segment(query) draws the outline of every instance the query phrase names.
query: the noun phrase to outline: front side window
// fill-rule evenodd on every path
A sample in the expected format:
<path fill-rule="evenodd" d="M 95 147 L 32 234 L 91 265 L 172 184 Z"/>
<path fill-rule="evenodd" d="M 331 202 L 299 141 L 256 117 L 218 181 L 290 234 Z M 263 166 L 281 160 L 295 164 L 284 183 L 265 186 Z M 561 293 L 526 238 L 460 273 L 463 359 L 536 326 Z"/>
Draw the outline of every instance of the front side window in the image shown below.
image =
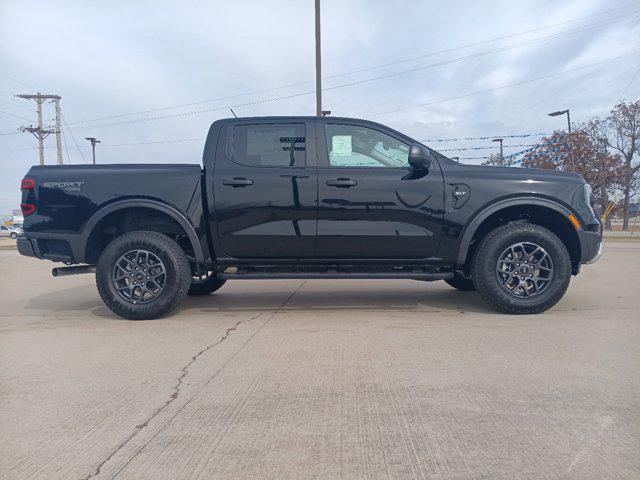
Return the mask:
<path fill-rule="evenodd" d="M 330 167 L 383 167 L 391 168 L 408 167 L 409 149 L 409 145 L 389 135 L 373 129 L 359 126 L 332 124 L 325 124 L 325 133 Z"/>
<path fill-rule="evenodd" d="M 238 125 L 233 128 L 233 143 L 232 160 L 237 163 L 248 166 L 257 167 L 283 167 L 304 166 L 306 162 L 306 151 L 305 124 L 264 124 L 262 125 Z"/>

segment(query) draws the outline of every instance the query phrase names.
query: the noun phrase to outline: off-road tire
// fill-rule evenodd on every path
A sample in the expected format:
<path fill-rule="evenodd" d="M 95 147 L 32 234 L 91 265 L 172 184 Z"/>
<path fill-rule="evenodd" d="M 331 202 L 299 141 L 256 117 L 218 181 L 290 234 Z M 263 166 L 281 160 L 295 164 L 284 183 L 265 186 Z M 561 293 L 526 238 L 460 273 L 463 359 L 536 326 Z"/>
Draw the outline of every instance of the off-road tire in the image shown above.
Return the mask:
<path fill-rule="evenodd" d="M 187 295 L 194 296 L 202 296 L 210 294 L 216 291 L 222 287 L 226 282 L 226 280 L 218 278 L 214 272 L 206 280 L 202 281 L 192 281 Z"/>
<path fill-rule="evenodd" d="M 145 320 L 158 318 L 178 307 L 187 295 L 191 281 L 191 269 L 185 254 L 179 245 L 170 238 L 157 232 L 147 231 L 134 231 L 118 237 L 108 244 L 101 254 L 96 267 L 96 285 L 101 298 L 107 307 L 116 314 L 129 320 Z M 139 249 L 150 252 L 159 258 L 162 262 L 166 271 L 166 277 L 164 287 L 158 296 L 148 303 L 140 304 L 135 304 L 121 297 L 118 293 L 112 280 L 112 274 L 115 263 L 126 252 Z"/>
<path fill-rule="evenodd" d="M 455 273 L 453 278 L 445 280 L 446 283 L 455 288 L 461 291 L 472 291 L 476 289 L 473 283 L 472 279 L 464 277 L 456 273 Z"/>
<path fill-rule="evenodd" d="M 544 227 L 526 222 L 515 222 L 497 228 L 489 233 L 480 241 L 472 261 L 471 275 L 477 291 L 486 302 L 500 312 L 515 314 L 534 314 L 543 312 L 555 305 L 562 298 L 568 287 L 572 271 L 570 256 L 563 242 L 553 233 Z M 553 265 L 553 275 L 549 284 L 544 291 L 532 297 L 517 297 L 507 292 L 500 284 L 497 273 L 497 263 L 500 256 L 506 249 L 519 242 L 531 242 L 542 247 L 551 258 Z"/>

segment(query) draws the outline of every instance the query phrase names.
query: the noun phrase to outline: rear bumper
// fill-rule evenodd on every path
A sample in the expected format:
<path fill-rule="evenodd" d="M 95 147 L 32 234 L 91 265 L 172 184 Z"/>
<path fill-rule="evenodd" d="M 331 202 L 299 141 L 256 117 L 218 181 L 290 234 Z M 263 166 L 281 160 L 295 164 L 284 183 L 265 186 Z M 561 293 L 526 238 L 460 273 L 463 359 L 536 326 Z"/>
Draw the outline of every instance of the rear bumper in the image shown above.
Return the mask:
<path fill-rule="evenodd" d="M 84 251 L 86 243 L 86 239 L 80 235 L 66 234 L 57 234 L 27 233 L 26 236 L 19 237 L 17 241 L 17 247 L 18 251 L 21 255 L 43 259 L 47 259 L 56 262 L 63 262 L 69 264 L 84 263 Z"/>
<path fill-rule="evenodd" d="M 29 239 L 25 237 L 19 237 L 17 240 L 17 247 L 18 251 L 21 255 L 26 256 L 40 258 L 36 253 L 33 245 Z"/>

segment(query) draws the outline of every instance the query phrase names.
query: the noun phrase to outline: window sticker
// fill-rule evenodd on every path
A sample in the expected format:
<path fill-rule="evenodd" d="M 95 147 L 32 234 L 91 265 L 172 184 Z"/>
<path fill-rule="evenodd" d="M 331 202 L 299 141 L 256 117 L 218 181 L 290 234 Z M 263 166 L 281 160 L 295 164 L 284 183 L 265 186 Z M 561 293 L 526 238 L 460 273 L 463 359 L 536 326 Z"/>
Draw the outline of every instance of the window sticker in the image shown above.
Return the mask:
<path fill-rule="evenodd" d="M 352 135 L 334 135 L 332 138 L 332 150 L 331 155 L 338 157 L 345 157 L 352 156 Z"/>

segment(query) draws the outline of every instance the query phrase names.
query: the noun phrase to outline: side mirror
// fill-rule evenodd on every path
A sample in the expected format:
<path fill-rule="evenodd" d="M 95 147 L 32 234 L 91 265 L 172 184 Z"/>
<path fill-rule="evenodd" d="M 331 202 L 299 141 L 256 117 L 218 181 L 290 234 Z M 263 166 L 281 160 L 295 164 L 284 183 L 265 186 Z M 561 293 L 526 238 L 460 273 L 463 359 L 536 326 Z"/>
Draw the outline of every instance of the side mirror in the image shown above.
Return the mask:
<path fill-rule="evenodd" d="M 428 150 L 424 147 L 420 145 L 413 145 L 410 150 L 408 161 L 411 167 L 415 170 L 422 171 L 430 169 L 432 158 L 431 160 L 431 155 Z"/>

